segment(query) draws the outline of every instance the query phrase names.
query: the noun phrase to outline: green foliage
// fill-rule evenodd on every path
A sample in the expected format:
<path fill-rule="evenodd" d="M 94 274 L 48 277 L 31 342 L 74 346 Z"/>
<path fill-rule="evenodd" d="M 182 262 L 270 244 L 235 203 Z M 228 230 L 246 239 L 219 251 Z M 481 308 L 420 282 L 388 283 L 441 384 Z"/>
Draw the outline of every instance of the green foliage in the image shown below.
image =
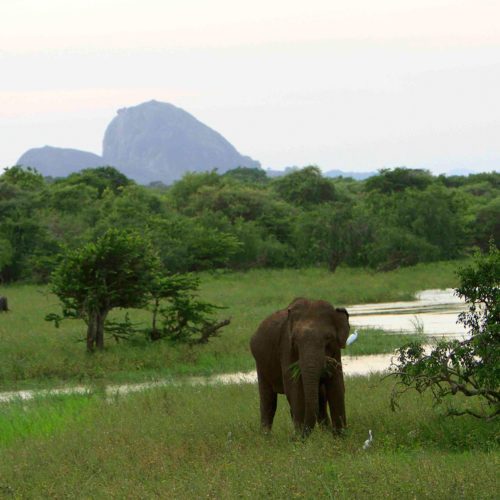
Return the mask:
<path fill-rule="evenodd" d="M 172 272 L 185 272 L 207 270 L 224 266 L 230 261 L 231 257 L 237 253 L 241 245 L 237 237 L 219 229 L 211 223 L 210 216 L 195 218 L 189 218 L 178 214 L 174 214 L 163 218 L 157 218 L 151 222 L 152 236 L 165 268 Z"/>
<path fill-rule="evenodd" d="M 104 167 L 90 168 L 85 169 L 80 172 L 71 174 L 65 179 L 57 179 L 54 183 L 56 186 L 60 184 L 74 186 L 88 186 L 97 190 L 99 199 L 107 189 L 116 194 L 118 193 L 120 189 L 133 183 L 133 181 L 129 180 L 126 176 L 113 167 L 109 166 L 102 166 Z"/>
<path fill-rule="evenodd" d="M 268 181 L 268 179 L 265 171 L 259 168 L 238 167 L 228 171 L 223 174 L 223 177 L 231 178 L 240 181 L 244 183 L 264 183 Z"/>
<path fill-rule="evenodd" d="M 488 248 L 489 241 L 493 240 L 496 246 L 500 248 L 500 196 L 499 196 L 492 199 L 477 210 L 472 230 L 475 243 L 482 249 L 485 250 Z"/>
<path fill-rule="evenodd" d="M 389 169 L 380 169 L 379 175 L 368 178 L 365 182 L 365 187 L 366 191 L 377 191 L 384 194 L 390 194 L 403 191 L 408 188 L 414 188 L 420 190 L 425 190 L 428 186 L 432 184 L 433 180 L 432 176 L 429 171 L 417 169 L 409 169 L 405 167 L 398 167 L 393 170 Z"/>
<path fill-rule="evenodd" d="M 12 263 L 13 255 L 14 254 L 12 246 L 10 243 L 10 241 L 4 238 L 0 238 L 0 274 L 2 269 L 8 265 Z"/>
<path fill-rule="evenodd" d="M 177 342 L 206 343 L 210 337 L 216 335 L 218 329 L 228 323 L 218 324 L 212 315 L 219 307 L 198 299 L 196 293 L 199 287 L 199 278 L 188 275 L 174 275 L 166 276 L 157 254 L 147 239 L 136 233 L 112 229 L 107 231 L 93 243 L 89 243 L 82 248 L 68 251 L 52 275 L 51 290 L 62 302 L 62 316 L 53 313 L 46 316 L 46 320 L 55 322 L 57 327 L 63 318 L 82 319 L 87 323 L 87 350 L 104 347 L 104 331 L 109 333 L 116 339 L 130 339 L 132 334 L 145 332 L 131 322 L 127 313 L 123 321 L 110 321 L 106 318 L 111 310 L 117 308 L 145 308 L 153 301 L 153 324 L 148 336 L 153 340 L 164 338 Z M 161 317 L 161 325 L 157 326 L 157 316 Z"/>
<path fill-rule="evenodd" d="M 44 182 L 43 177 L 35 168 L 29 167 L 24 168 L 20 166 L 13 166 L 5 169 L 0 179 L 3 182 L 12 184 L 18 186 L 22 189 L 28 191 L 34 191 L 40 189 L 44 186 Z"/>
<path fill-rule="evenodd" d="M 417 264 L 420 261 L 430 261 L 437 260 L 439 255 L 439 249 L 431 244 L 425 239 L 414 234 L 403 227 L 388 226 L 380 228 L 377 232 L 375 240 L 366 246 L 367 260 L 369 265 L 384 271 L 395 269 L 401 266 L 409 266 Z"/>
<path fill-rule="evenodd" d="M 175 206 L 179 208 L 183 206 L 190 197 L 195 194 L 198 190 L 204 186 L 212 186 L 221 184 L 221 179 L 215 168 L 213 171 L 203 173 L 187 172 L 182 179 L 174 183 L 168 193 Z"/>
<path fill-rule="evenodd" d="M 274 181 L 276 190 L 285 201 L 300 206 L 306 206 L 318 204 L 335 200 L 335 189 L 333 183 L 329 180 L 322 177 L 321 170 L 316 166 L 309 166 L 302 169 L 293 171 L 285 176 L 278 178 Z"/>
<path fill-rule="evenodd" d="M 397 377 L 398 381 L 393 390 L 392 402 L 394 406 L 402 392 L 411 387 L 422 393 L 430 388 L 437 404 L 446 398 L 461 393 L 470 398 L 479 398 L 484 404 L 480 411 L 465 404 L 460 409 L 452 408 L 448 410 L 448 415 L 461 415 L 468 414 L 481 418 L 493 418 L 500 414 L 500 251 L 492 244 L 488 254 L 476 253 L 473 264 L 459 270 L 460 284 L 456 290 L 457 295 L 464 298 L 469 305 L 468 311 L 460 314 L 459 321 L 468 328 L 470 337 L 465 340 L 440 341 L 428 354 L 420 343 L 412 343 L 401 347 L 398 351 L 398 359 L 393 368 L 393 375 Z"/>
<path fill-rule="evenodd" d="M 335 270 L 340 263 L 386 270 L 428 261 L 459 258 L 473 252 L 476 247 L 487 250 L 489 239 L 500 242 L 500 173 L 477 174 L 466 177 L 434 177 L 425 171 L 402 168 L 381 171 L 379 175 L 365 181 L 323 178 L 318 167 L 311 166 L 295 170 L 281 177 L 268 179 L 262 169 L 237 168 L 219 176 L 216 170 L 202 173 L 189 173 L 171 186 L 147 187 L 138 185 L 112 167 L 86 169 L 65 178 L 45 179 L 33 169 L 16 166 L 6 170 L 0 178 L 0 241 L 5 242 L 0 262 L 0 282 L 24 280 L 46 282 L 56 263 L 55 257 L 63 248 L 78 249 L 95 240 L 109 229 L 132 230 L 153 242 L 165 267 L 170 271 L 180 273 L 223 268 L 242 269 L 261 267 L 299 267 L 315 265 Z"/>
<path fill-rule="evenodd" d="M 352 249 L 351 235 L 353 230 L 353 221 L 352 206 L 344 203 L 324 203 L 310 210 L 302 212 L 297 222 L 295 238 L 297 251 L 297 258 L 300 263 L 316 263 L 325 264 L 330 272 L 334 272 Z"/>
<path fill-rule="evenodd" d="M 115 308 L 139 308 L 146 305 L 151 282 L 158 267 L 158 259 L 151 246 L 137 234 L 128 233 L 114 229 L 110 229 L 94 243 L 89 243 L 80 249 L 68 251 L 52 275 L 51 290 L 61 301 L 63 318 L 83 319 L 87 324 L 87 350 L 103 347 L 104 324 L 109 311 Z"/>
<path fill-rule="evenodd" d="M 219 324 L 213 316 L 214 312 L 222 307 L 200 300 L 197 296 L 200 284 L 200 278 L 192 275 L 173 275 L 166 277 L 157 276 L 151 289 L 151 295 L 153 299 L 153 321 L 152 328 L 149 333 L 152 340 L 164 338 L 173 342 L 183 342 L 192 344 L 208 342 L 209 338 L 217 335 L 218 329 L 229 324 L 229 319 Z M 161 324 L 157 326 L 157 316 L 159 316 Z"/>

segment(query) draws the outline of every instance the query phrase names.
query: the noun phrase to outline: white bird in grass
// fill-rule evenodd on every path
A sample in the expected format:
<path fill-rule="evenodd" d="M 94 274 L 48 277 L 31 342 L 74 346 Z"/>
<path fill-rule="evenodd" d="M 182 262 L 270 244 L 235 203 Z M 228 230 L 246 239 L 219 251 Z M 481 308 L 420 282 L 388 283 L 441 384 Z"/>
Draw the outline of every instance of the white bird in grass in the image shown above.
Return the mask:
<path fill-rule="evenodd" d="M 365 441 L 363 448 L 363 450 L 367 450 L 370 445 L 372 444 L 373 438 L 372 430 L 369 430 L 369 439 Z"/>
<path fill-rule="evenodd" d="M 351 344 L 357 339 L 358 335 L 358 331 L 356 328 L 353 335 L 352 333 L 348 338 L 346 342 L 346 346 L 350 345 Z"/>

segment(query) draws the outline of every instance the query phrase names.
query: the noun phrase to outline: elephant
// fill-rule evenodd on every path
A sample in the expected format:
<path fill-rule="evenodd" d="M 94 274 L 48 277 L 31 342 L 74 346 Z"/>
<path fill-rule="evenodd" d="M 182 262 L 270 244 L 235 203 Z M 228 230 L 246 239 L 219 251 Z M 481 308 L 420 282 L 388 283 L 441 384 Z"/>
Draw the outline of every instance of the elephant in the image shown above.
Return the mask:
<path fill-rule="evenodd" d="M 9 311 L 7 297 L 0 295 L 0 312 L 4 312 Z"/>
<path fill-rule="evenodd" d="M 330 425 L 327 409 L 328 404 L 334 431 L 340 433 L 346 426 L 345 402 L 344 397 L 345 392 L 340 350 L 345 347 L 350 329 L 348 312 L 343 308 L 334 308 L 329 302 L 322 300 L 315 301 L 301 297 L 294 300 L 285 308 L 272 314 L 261 323 L 250 342 L 251 351 L 256 361 L 260 401 L 261 428 L 266 433 L 271 431 L 273 421 L 277 405 L 277 394 L 285 394 L 290 406 L 290 410 L 296 432 L 300 433 L 305 437 L 312 431 L 316 423 Z M 300 374 L 293 374 L 293 366 L 300 367 Z M 327 361 L 330 368 L 326 371 L 327 357 L 334 358 Z"/>

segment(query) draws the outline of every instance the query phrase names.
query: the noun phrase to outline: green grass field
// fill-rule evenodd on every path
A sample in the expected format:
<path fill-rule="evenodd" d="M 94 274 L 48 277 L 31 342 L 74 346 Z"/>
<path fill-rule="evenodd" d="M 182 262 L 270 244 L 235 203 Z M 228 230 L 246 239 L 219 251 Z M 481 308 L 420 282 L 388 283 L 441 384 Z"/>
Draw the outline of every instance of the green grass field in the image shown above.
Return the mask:
<path fill-rule="evenodd" d="M 391 411 L 389 402 L 393 379 L 378 376 L 346 378 L 347 431 L 343 437 L 334 437 L 330 431 L 317 427 L 308 440 L 295 439 L 286 399 L 281 395 L 272 434 L 260 434 L 257 385 L 207 386 L 173 385 L 122 396 L 106 396 L 102 385 L 113 382 L 133 382 L 187 374 L 205 374 L 254 369 L 254 363 L 248 348 L 248 340 L 262 319 L 297 296 L 324 298 L 337 305 L 410 299 L 418 289 L 456 287 L 455 263 L 436 263 L 378 275 L 362 270 L 340 269 L 333 275 L 317 269 L 203 274 L 202 298 L 229 307 L 223 313 L 232 317 L 232 323 L 207 345 L 193 348 L 146 342 L 142 339 L 118 344 L 108 338 L 105 351 L 89 355 L 80 341 L 86 328 L 82 322 L 66 322 L 59 330 L 43 320 L 47 313 L 57 311 L 57 300 L 43 287 L 28 285 L 3 287 L 0 292 L 8 296 L 11 312 L 0 316 L 0 389 L 61 386 L 85 382 L 93 387 L 91 394 L 50 396 L 0 403 L 0 499 L 148 499 L 157 498 L 182 499 L 204 498 L 221 499 L 379 499 L 498 499 L 498 481 L 500 422 L 480 421 L 471 417 L 443 418 L 445 407 L 433 408 L 430 394 L 404 393 L 398 412 Z M 408 337 L 365 331 L 346 353 L 387 352 Z M 133 321 L 148 321 L 145 312 L 131 311 Z M 362 449 L 370 428 L 374 434 L 373 443 L 366 451 Z M 460 394 L 451 401 L 461 405 Z"/>
<path fill-rule="evenodd" d="M 228 308 L 220 312 L 221 318 L 231 316 L 231 325 L 221 330 L 221 338 L 215 338 L 207 345 L 194 347 L 174 346 L 162 341 L 153 343 L 139 337 L 132 341 L 118 343 L 107 337 L 105 350 L 91 355 L 86 353 L 84 344 L 85 324 L 81 321 L 66 321 L 58 329 L 44 320 L 47 313 L 60 311 L 57 298 L 49 293 L 47 287 L 28 285 L 14 285 L 0 288 L 0 293 L 8 296 L 11 312 L 0 315 L 0 390 L 92 382 L 120 382 L 150 380 L 173 375 L 217 373 L 251 369 L 255 366 L 248 347 L 249 339 L 259 324 L 267 315 L 285 306 L 297 296 L 327 299 L 337 306 L 359 303 L 411 299 L 416 291 L 423 289 L 452 287 L 456 285 L 455 269 L 458 263 L 445 262 L 422 265 L 386 273 L 375 273 L 362 269 L 340 268 L 333 274 L 321 269 L 289 270 L 256 270 L 238 273 L 206 273 L 202 275 L 201 295 L 203 299 Z M 366 331 L 345 353 L 361 354 L 389 352 L 402 343 L 404 339 L 385 335 L 375 331 Z M 150 323 L 149 314 L 143 311 L 130 311 L 132 321 Z M 123 317 L 123 311 L 113 311 L 114 317 Z"/>
<path fill-rule="evenodd" d="M 430 398 L 413 393 L 404 395 L 401 410 L 395 413 L 389 409 L 388 398 L 393 381 L 372 377 L 348 378 L 346 382 L 346 404 L 349 427 L 344 437 L 334 437 L 328 430 L 316 429 L 307 441 L 292 440 L 293 430 L 285 398 L 280 396 L 273 432 L 266 437 L 259 432 L 258 397 L 256 385 L 201 387 L 167 387 L 107 400 L 101 395 L 61 397 L 0 406 L 0 436 L 7 436 L 0 440 L 0 497 L 49 499 L 168 498 L 259 499 L 402 498 L 477 499 L 498 498 L 498 456 L 499 423 L 479 421 L 471 417 L 443 418 L 431 406 Z M 374 441 L 365 452 L 362 448 L 369 429 L 373 431 Z"/>

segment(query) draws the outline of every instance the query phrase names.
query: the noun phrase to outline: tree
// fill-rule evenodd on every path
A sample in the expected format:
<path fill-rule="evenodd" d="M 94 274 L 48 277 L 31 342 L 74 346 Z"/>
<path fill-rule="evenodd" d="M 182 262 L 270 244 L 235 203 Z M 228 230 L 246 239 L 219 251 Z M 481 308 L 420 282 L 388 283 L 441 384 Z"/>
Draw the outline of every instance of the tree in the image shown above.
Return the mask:
<path fill-rule="evenodd" d="M 66 179 L 59 179 L 55 181 L 56 184 L 75 185 L 85 185 L 90 186 L 96 189 L 100 198 L 107 189 L 110 189 L 114 194 L 118 193 L 120 189 L 134 183 L 123 174 L 113 167 L 109 166 L 104 166 L 100 167 L 83 169 L 82 171 L 69 175 Z"/>
<path fill-rule="evenodd" d="M 476 253 L 474 262 L 469 266 L 459 270 L 460 284 L 456 291 L 457 295 L 464 298 L 469 305 L 468 311 L 459 314 L 459 321 L 469 329 L 470 336 L 467 340 L 440 341 L 428 354 L 421 344 L 417 343 L 408 344 L 398 349 L 398 357 L 392 368 L 392 373 L 398 380 L 393 389 L 392 399 L 393 407 L 397 404 L 398 397 L 408 389 L 413 388 L 420 392 L 431 390 L 436 403 L 440 403 L 443 399 L 460 393 L 469 398 L 481 400 L 482 405 L 479 411 L 469 403 L 460 408 L 449 408 L 447 415 L 461 415 L 468 414 L 480 418 L 493 418 L 500 415 L 500 252 L 492 242 L 488 254 Z"/>
<path fill-rule="evenodd" d="M 22 189 L 28 191 L 33 191 L 42 188 L 45 184 L 43 176 L 38 172 L 36 168 L 26 167 L 25 169 L 21 166 L 14 166 L 6 169 L 1 177 L 1 181 L 13 184 L 18 186 Z"/>
<path fill-rule="evenodd" d="M 325 263 L 330 272 L 334 272 L 346 256 L 351 246 L 351 241 L 350 237 L 353 230 L 352 211 L 352 206 L 346 203 L 325 203 L 301 214 L 295 229 L 295 236 L 299 262 L 308 265 L 317 262 Z"/>
<path fill-rule="evenodd" d="M 199 278 L 190 274 L 166 276 L 158 275 L 154 281 L 151 290 L 153 302 L 152 310 L 153 314 L 151 331 L 149 332 L 151 340 L 165 339 L 176 342 L 185 342 L 191 344 L 202 344 L 207 343 L 210 337 L 217 336 L 217 331 L 230 323 L 230 318 L 217 323 L 213 316 L 214 312 L 221 307 L 198 299 L 196 295 L 200 282 Z M 160 315 L 161 325 L 156 321 Z"/>
<path fill-rule="evenodd" d="M 314 205 L 335 200 L 336 196 L 335 189 L 333 182 L 328 179 L 322 177 L 321 170 L 316 166 L 308 166 L 300 170 L 296 170 L 282 177 L 278 178 L 274 181 L 277 190 L 280 196 L 287 202 L 300 206 Z"/>
<path fill-rule="evenodd" d="M 365 191 L 377 191 L 386 194 L 403 191 L 408 188 L 414 188 L 419 190 L 423 190 L 433 183 L 433 178 L 431 174 L 428 170 L 416 169 L 411 169 L 404 167 L 398 167 L 393 170 L 389 169 L 383 169 L 379 170 L 379 175 L 368 178 L 365 182 Z"/>
<path fill-rule="evenodd" d="M 158 266 L 158 259 L 150 244 L 138 235 L 114 229 L 110 229 L 94 243 L 90 243 L 79 249 L 69 251 L 52 275 L 51 289 L 60 299 L 63 309 L 63 318 L 83 319 L 87 324 L 87 350 L 102 349 L 104 345 L 104 327 L 107 315 L 114 308 L 137 308 L 145 306 L 149 297 L 150 286 Z M 51 313 L 46 319 L 55 320 L 57 325 L 61 317 Z"/>
<path fill-rule="evenodd" d="M 222 177 L 235 179 L 244 183 L 264 183 L 268 181 L 268 177 L 264 169 L 258 168 L 241 167 L 237 167 L 224 173 Z"/>

